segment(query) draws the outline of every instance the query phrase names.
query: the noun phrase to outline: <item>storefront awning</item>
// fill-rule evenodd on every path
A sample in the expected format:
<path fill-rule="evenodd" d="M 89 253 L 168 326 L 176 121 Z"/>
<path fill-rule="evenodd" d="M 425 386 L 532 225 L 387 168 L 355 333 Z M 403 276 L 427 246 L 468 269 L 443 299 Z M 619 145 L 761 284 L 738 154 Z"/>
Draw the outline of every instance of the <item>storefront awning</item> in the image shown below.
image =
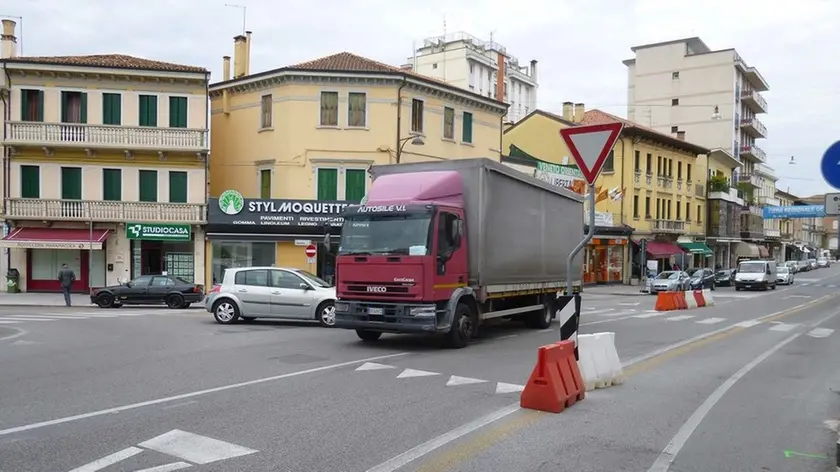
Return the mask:
<path fill-rule="evenodd" d="M 699 254 L 707 256 L 713 255 L 713 251 L 705 244 L 701 242 L 679 242 L 678 245 L 688 252 L 694 254 Z"/>
<path fill-rule="evenodd" d="M 766 247 L 762 245 L 757 245 L 759 251 L 760 257 L 765 259 L 770 257 L 770 255 L 769 251 Z"/>
<path fill-rule="evenodd" d="M 91 233 L 89 229 L 64 229 L 19 227 L 13 229 L 7 236 L 0 241 L 0 247 L 13 248 L 42 249 L 85 249 L 102 250 L 103 242 L 108 238 L 109 230 L 94 229 Z"/>
<path fill-rule="evenodd" d="M 735 250 L 736 257 L 760 258 L 762 257 L 759 248 L 756 244 L 744 242 L 737 243 Z"/>
<path fill-rule="evenodd" d="M 648 254 L 655 258 L 662 258 L 669 257 L 676 254 L 682 254 L 684 251 L 676 244 L 664 241 L 647 241 L 646 246 L 646 250 Z"/>

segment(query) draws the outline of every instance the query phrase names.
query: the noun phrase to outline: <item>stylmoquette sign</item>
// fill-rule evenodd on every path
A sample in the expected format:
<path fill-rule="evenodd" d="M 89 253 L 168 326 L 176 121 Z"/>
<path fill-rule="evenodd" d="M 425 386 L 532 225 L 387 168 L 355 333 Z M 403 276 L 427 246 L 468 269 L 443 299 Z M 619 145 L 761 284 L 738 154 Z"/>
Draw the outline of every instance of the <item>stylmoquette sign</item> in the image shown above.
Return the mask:
<path fill-rule="evenodd" d="M 341 214 L 351 202 L 278 199 L 254 199 L 244 198 L 239 191 L 227 190 L 217 198 L 210 198 L 208 204 L 208 225 L 264 226 L 307 226 L 318 227 L 326 225 L 335 226 L 340 226 L 344 223 Z"/>

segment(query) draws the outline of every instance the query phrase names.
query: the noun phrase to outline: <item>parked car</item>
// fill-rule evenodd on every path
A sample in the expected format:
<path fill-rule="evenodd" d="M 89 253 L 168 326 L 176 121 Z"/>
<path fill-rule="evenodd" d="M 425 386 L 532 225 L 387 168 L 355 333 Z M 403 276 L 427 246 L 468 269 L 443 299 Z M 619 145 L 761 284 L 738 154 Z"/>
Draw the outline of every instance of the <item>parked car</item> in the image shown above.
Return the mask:
<path fill-rule="evenodd" d="M 787 266 L 777 266 L 777 273 L 776 284 L 791 285 L 794 283 L 794 272 Z"/>
<path fill-rule="evenodd" d="M 813 270 L 819 268 L 817 261 L 815 258 L 810 258 L 812 259 L 808 259 L 808 262 L 811 270 Z"/>
<path fill-rule="evenodd" d="M 799 271 L 799 265 L 797 261 L 788 261 L 784 263 L 784 266 L 788 267 L 793 273 L 795 273 Z"/>
<path fill-rule="evenodd" d="M 811 270 L 811 268 L 810 263 L 806 260 L 801 260 L 797 261 L 797 272 L 807 272 Z"/>
<path fill-rule="evenodd" d="M 828 258 L 825 257 L 821 257 L 817 259 L 817 263 L 818 267 L 823 268 L 831 267 L 830 266 L 830 262 Z"/>
<path fill-rule="evenodd" d="M 716 278 L 715 274 L 711 269 L 705 268 L 703 269 L 699 269 L 694 272 L 688 282 L 689 289 L 694 290 L 699 290 L 707 288 L 715 291 L 716 282 L 715 284 Z"/>
<path fill-rule="evenodd" d="M 688 281 L 690 278 L 689 274 L 683 271 L 663 271 L 654 278 L 651 285 L 651 293 L 653 294 L 665 291 L 680 291 L 688 289 Z"/>
<path fill-rule="evenodd" d="M 90 294 L 91 302 L 102 308 L 118 308 L 126 304 L 146 305 L 151 304 L 164 304 L 173 309 L 187 308 L 193 303 L 201 302 L 204 298 L 204 287 L 184 280 L 178 277 L 165 275 L 143 275 L 123 284 L 91 289 Z"/>
<path fill-rule="evenodd" d="M 735 276 L 737 270 L 731 269 L 720 269 L 715 274 L 715 284 L 718 286 L 732 286 Z"/>
<path fill-rule="evenodd" d="M 225 269 L 222 283 L 212 288 L 205 302 L 205 309 L 212 314 L 219 324 L 231 324 L 241 319 L 249 321 L 259 318 L 272 318 L 294 320 L 317 320 L 323 327 L 332 327 L 335 323 L 335 307 L 336 291 L 334 286 L 307 271 L 291 268 L 263 267 Z"/>

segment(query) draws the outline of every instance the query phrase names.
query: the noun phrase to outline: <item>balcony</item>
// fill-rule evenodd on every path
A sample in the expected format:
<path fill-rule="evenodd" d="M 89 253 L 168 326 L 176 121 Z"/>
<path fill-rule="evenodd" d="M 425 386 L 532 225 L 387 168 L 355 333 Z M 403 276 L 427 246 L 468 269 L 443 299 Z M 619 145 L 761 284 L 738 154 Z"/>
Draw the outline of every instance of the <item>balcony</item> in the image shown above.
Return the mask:
<path fill-rule="evenodd" d="M 724 200 L 735 204 L 739 206 L 744 206 L 744 200 L 738 196 L 738 192 L 736 188 L 731 188 L 712 190 L 710 184 L 710 188 L 707 199 L 711 199 Z"/>
<path fill-rule="evenodd" d="M 767 130 L 765 126 L 761 121 L 754 117 L 752 118 L 742 118 L 740 122 L 742 131 L 743 130 L 755 138 L 767 138 Z"/>
<path fill-rule="evenodd" d="M 685 232 L 685 221 L 672 220 L 660 219 L 654 219 L 653 222 L 652 231 L 655 233 L 663 233 L 676 234 Z"/>
<path fill-rule="evenodd" d="M 743 157 L 749 158 L 754 161 L 762 162 L 766 162 L 766 154 L 760 147 L 753 145 L 741 145 L 740 148 L 740 155 L 743 159 Z"/>
<path fill-rule="evenodd" d="M 778 229 L 765 229 L 764 232 L 765 237 L 767 238 L 780 239 L 781 237 L 781 231 Z"/>
<path fill-rule="evenodd" d="M 768 113 L 767 103 L 763 96 L 758 91 L 751 89 L 742 89 L 741 94 L 741 101 L 755 113 Z"/>
<path fill-rule="evenodd" d="M 55 147 L 85 149 L 99 149 L 167 151 L 206 152 L 208 148 L 207 131 L 199 129 L 145 127 L 29 122 L 7 122 L 3 144 L 7 146 L 35 146 L 47 148 Z"/>
<path fill-rule="evenodd" d="M 758 188 L 761 186 L 760 180 L 757 175 L 753 174 L 742 173 L 738 175 L 739 183 L 746 184 Z"/>
<path fill-rule="evenodd" d="M 741 215 L 741 237 L 744 239 L 764 239 L 764 224 L 763 219 L 761 216 L 748 212 L 743 212 Z"/>
<path fill-rule="evenodd" d="M 764 196 L 759 196 L 758 201 L 760 205 L 769 206 L 780 206 L 780 200 L 774 197 Z"/>
<path fill-rule="evenodd" d="M 100 201 L 6 198 L 6 220 L 76 221 L 89 222 L 156 222 L 198 224 L 206 224 L 206 206 L 202 204 Z"/>

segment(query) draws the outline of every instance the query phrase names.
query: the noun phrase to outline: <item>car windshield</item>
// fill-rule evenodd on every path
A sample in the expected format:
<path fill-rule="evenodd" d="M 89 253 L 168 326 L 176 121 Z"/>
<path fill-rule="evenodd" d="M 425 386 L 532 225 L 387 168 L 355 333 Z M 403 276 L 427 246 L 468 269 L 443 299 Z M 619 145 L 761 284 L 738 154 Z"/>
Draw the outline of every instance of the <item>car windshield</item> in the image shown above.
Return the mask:
<path fill-rule="evenodd" d="M 704 275 L 704 270 L 700 269 L 700 270 L 695 271 L 692 276 L 693 277 L 703 277 Z"/>
<path fill-rule="evenodd" d="M 332 285 L 308 271 L 298 269 L 293 271 L 302 276 L 315 285 L 319 286 L 323 288 L 327 288 L 332 287 Z"/>
<path fill-rule="evenodd" d="M 678 272 L 662 272 L 655 278 L 660 279 L 667 279 L 674 280 L 680 277 Z"/>
<path fill-rule="evenodd" d="M 345 219 L 343 226 L 339 254 L 343 255 L 354 254 L 390 254 L 413 255 L 426 255 L 430 254 L 429 239 L 431 214 L 425 212 L 406 214 L 359 214 Z"/>
<path fill-rule="evenodd" d="M 738 269 L 740 273 L 763 273 L 765 270 L 765 263 L 744 263 L 740 264 L 739 269 Z"/>
<path fill-rule="evenodd" d="M 777 268 L 777 273 L 780 274 L 784 274 L 789 273 L 789 268 L 784 266 L 783 266 Z"/>
<path fill-rule="evenodd" d="M 727 269 L 723 270 L 721 270 L 717 271 L 716 275 L 721 276 L 728 276 L 731 272 L 731 270 Z"/>
<path fill-rule="evenodd" d="M 818 262 L 823 262 L 827 261 L 827 259 L 823 257 L 821 258 L 820 259 L 819 257 Z"/>

